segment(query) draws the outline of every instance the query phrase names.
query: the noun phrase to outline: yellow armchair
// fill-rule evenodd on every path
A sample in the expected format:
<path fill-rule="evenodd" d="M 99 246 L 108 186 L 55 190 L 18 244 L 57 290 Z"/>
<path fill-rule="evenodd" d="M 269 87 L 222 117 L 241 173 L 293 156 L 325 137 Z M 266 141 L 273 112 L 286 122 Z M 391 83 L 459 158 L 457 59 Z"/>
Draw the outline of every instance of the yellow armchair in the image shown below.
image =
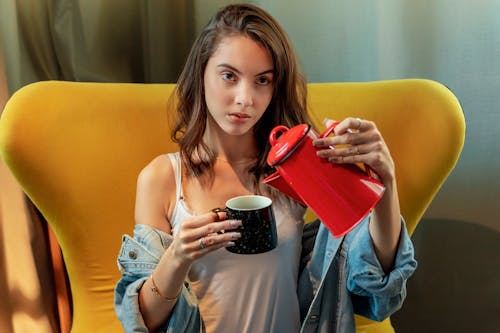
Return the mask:
<path fill-rule="evenodd" d="M 0 154 L 28 196 L 48 221 L 61 247 L 70 283 L 73 310 L 71 332 L 118 332 L 122 330 L 113 310 L 113 289 L 119 277 L 116 261 L 122 234 L 131 232 L 133 227 L 135 187 L 138 173 L 154 156 L 177 149 L 170 139 L 167 118 L 167 101 L 174 84 L 79 83 L 55 81 L 46 81 L 25 86 L 14 94 L 8 102 L 0 119 Z M 341 119 L 348 116 L 365 118 L 376 122 L 392 152 L 396 165 L 402 213 L 406 219 L 408 228 L 412 232 L 432 199 L 455 165 L 464 143 L 465 123 L 461 108 L 453 93 L 439 83 L 427 80 L 410 79 L 361 83 L 328 83 L 308 85 L 310 110 L 320 129 L 322 118 Z M 389 319 L 378 324 L 357 316 L 358 332 L 394 332 Z M 61 313 L 63 321 L 71 313 L 67 309 Z"/>

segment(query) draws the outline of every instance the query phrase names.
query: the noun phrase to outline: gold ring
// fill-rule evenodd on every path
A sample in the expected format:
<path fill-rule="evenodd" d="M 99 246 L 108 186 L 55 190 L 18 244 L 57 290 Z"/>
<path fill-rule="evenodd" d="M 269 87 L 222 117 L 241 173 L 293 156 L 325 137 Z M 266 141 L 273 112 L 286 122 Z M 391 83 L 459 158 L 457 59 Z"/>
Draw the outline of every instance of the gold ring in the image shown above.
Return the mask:
<path fill-rule="evenodd" d="M 205 239 L 204 237 L 203 237 L 199 239 L 199 246 L 201 250 L 205 248 L 206 248 Z"/>
<path fill-rule="evenodd" d="M 356 150 L 356 155 L 360 155 L 359 146 L 357 145 L 355 146 Z"/>
<path fill-rule="evenodd" d="M 218 213 L 222 211 L 222 209 L 220 208 L 215 208 L 210 211 L 215 214 L 215 218 L 214 220 L 215 222 L 219 222 L 220 221 L 220 217 Z"/>

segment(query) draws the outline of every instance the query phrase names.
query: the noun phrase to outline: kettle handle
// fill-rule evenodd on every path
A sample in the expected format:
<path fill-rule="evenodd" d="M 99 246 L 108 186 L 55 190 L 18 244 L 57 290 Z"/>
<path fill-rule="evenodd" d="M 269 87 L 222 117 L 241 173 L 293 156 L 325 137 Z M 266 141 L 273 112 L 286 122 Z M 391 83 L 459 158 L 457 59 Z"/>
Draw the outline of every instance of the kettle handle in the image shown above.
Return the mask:
<path fill-rule="evenodd" d="M 340 123 L 339 121 L 329 120 L 328 123 L 329 123 L 325 131 L 320 135 L 319 134 L 319 138 L 324 138 L 331 134 L 334 130 L 336 126 Z"/>
<path fill-rule="evenodd" d="M 341 122 L 328 119 L 325 119 L 324 122 L 328 123 L 326 130 L 318 137 L 323 138 L 329 135 L 333 132 L 335 128 L 335 127 Z M 378 179 L 379 179 L 378 175 L 373 170 L 373 169 L 366 164 L 364 163 L 359 163 L 362 164 L 363 168 L 367 175 L 373 178 Z"/>
<path fill-rule="evenodd" d="M 269 140 L 271 144 L 271 145 L 275 145 L 276 142 L 279 136 L 288 131 L 289 129 L 288 127 L 281 125 L 274 127 L 269 136 Z"/>

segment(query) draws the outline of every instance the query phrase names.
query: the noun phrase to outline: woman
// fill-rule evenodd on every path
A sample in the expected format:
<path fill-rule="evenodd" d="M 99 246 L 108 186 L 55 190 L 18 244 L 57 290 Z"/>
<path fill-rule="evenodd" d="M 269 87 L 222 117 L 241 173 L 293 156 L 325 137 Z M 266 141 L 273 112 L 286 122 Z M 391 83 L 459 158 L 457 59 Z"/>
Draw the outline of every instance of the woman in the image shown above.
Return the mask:
<path fill-rule="evenodd" d="M 295 54 L 283 29 L 268 13 L 253 5 L 228 5 L 213 17 L 193 45 L 176 89 L 178 120 L 171 136 L 179 143 L 180 153 L 158 156 L 140 172 L 137 188 L 134 238 L 125 237 L 119 260 L 123 275 L 116 288 L 115 309 L 127 332 L 165 330 L 176 332 L 277 332 L 354 331 L 353 311 L 380 321 L 399 308 L 405 295 L 405 282 L 416 266 L 412 246 L 400 217 L 394 166 L 390 153 L 375 125 L 369 121 L 347 117 L 336 127 L 335 136 L 316 140 L 313 145 L 321 148 L 317 154 L 333 163 L 366 163 L 379 175 L 386 188 L 385 194 L 368 218 L 342 239 L 334 239 L 321 224 L 317 233 L 314 250 L 306 267 L 300 270 L 305 207 L 261 184 L 261 180 L 273 171 L 265 162 L 270 147 L 267 141 L 270 130 L 277 125 L 293 126 L 310 122 L 306 112 L 306 84 L 297 67 Z M 242 221 L 225 219 L 225 212 L 213 213 L 211 208 L 223 206 L 230 197 L 256 193 L 274 198 L 273 207 L 277 222 L 278 246 L 273 251 L 254 255 L 239 255 L 224 250 L 242 235 L 235 231 Z M 325 149 L 337 144 L 348 144 L 350 148 Z M 138 257 L 130 259 L 127 255 L 132 247 Z"/>

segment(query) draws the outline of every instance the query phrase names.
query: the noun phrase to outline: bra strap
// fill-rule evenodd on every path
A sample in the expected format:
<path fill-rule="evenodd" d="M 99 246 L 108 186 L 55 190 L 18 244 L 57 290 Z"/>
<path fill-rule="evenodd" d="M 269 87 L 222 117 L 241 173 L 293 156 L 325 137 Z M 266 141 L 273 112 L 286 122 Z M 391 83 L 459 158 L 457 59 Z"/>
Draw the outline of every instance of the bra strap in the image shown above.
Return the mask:
<path fill-rule="evenodd" d="M 180 151 L 175 153 L 169 153 L 168 155 L 172 164 L 173 170 L 174 168 L 174 172 L 176 187 L 176 200 L 178 201 L 182 199 L 183 198 L 182 183 L 182 163 L 180 155 Z"/>

